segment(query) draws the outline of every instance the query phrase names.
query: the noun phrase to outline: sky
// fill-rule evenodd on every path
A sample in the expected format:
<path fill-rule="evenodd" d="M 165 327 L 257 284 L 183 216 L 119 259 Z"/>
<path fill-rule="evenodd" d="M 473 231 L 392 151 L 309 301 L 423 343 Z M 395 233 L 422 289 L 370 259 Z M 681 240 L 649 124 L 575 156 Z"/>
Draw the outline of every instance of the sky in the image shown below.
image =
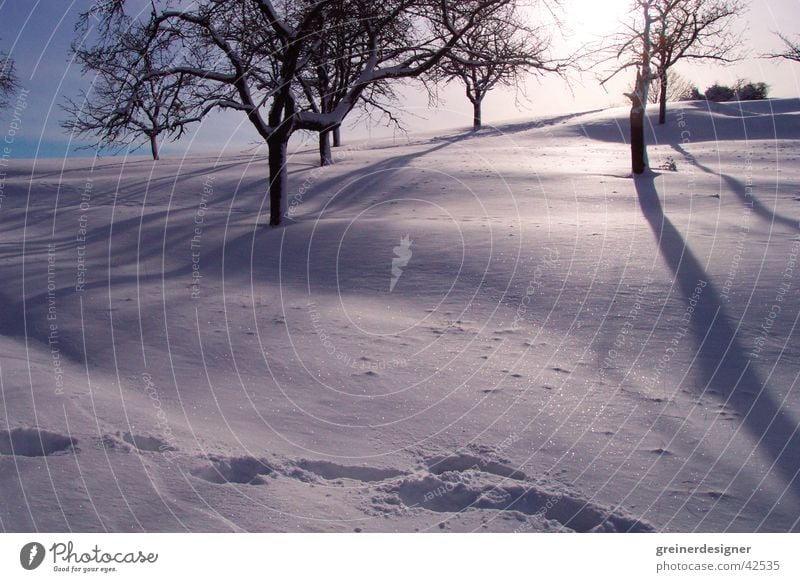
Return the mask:
<path fill-rule="evenodd" d="M 80 150 L 61 127 L 65 115 L 59 106 L 67 96 L 75 97 L 92 82 L 70 58 L 70 45 L 75 39 L 75 25 L 78 14 L 92 4 L 87 0 L 0 0 L 0 48 L 15 59 L 22 94 L 12 95 L 11 105 L 20 97 L 27 106 L 13 128 L 11 111 L 4 111 L 0 117 L 0 135 L 14 131 L 11 156 L 21 158 L 93 155 L 93 151 Z M 732 85 L 739 77 L 769 83 L 772 97 L 800 97 L 800 64 L 757 58 L 780 47 L 776 32 L 800 38 L 800 0 L 751 0 L 749 10 L 736 24 L 744 33 L 743 49 L 750 54 L 749 58 L 726 67 L 717 63 L 677 64 L 676 70 L 703 90 L 715 82 Z M 554 114 L 624 105 L 626 100 L 622 93 L 632 84 L 631 72 L 602 88 L 597 81 L 598 72 L 572 73 L 567 81 L 552 77 L 531 77 L 525 81 L 524 94 L 508 89 L 497 89 L 488 95 L 483 107 L 484 123 L 489 125 Z M 629 0 L 563 0 L 563 19 L 568 29 L 564 34 L 554 33 L 554 54 L 560 56 L 572 53 L 583 44 L 601 39 L 618 30 L 626 15 Z M 429 108 L 427 95 L 411 83 L 400 88 L 403 103 L 401 118 L 408 133 L 454 130 L 471 124 L 471 107 L 456 83 L 441 90 L 438 108 Z M 211 116 L 178 142 L 162 147 L 166 155 L 224 150 L 230 153 L 249 151 L 261 144 L 258 137 L 240 113 L 230 112 Z M 345 123 L 344 136 L 350 140 L 404 136 L 395 129 L 356 120 L 355 115 Z"/>

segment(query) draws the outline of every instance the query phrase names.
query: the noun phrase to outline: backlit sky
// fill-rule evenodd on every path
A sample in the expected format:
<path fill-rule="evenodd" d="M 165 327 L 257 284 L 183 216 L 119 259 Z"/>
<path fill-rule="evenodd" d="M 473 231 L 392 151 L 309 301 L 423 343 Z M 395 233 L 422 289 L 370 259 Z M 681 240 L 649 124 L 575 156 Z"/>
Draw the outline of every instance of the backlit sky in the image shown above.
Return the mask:
<path fill-rule="evenodd" d="M 13 157 L 61 157 L 75 154 L 75 148 L 59 125 L 64 115 L 58 106 L 65 95 L 74 96 L 91 82 L 69 60 L 69 46 L 74 37 L 74 25 L 78 14 L 91 4 L 86 0 L 0 0 L 0 48 L 15 57 L 20 85 L 27 90 L 27 107 L 13 145 Z M 773 97 L 800 97 L 800 64 L 756 58 L 760 54 L 776 50 L 781 45 L 773 33 L 781 32 L 790 36 L 800 36 L 800 0 L 752 0 L 750 9 L 737 25 L 745 31 L 745 47 L 753 56 L 744 61 L 724 67 L 717 64 L 677 65 L 677 71 L 703 89 L 717 81 L 730 85 L 741 77 L 768 82 Z M 526 84 L 526 99 L 519 100 L 510 90 L 495 90 L 484 102 L 484 122 L 489 124 L 537 116 L 625 104 L 622 93 L 632 80 L 625 75 L 605 90 L 600 87 L 593 72 L 573 76 L 569 86 L 562 80 L 551 78 L 529 80 Z M 613 32 L 625 15 L 629 0 L 563 0 L 565 19 L 571 31 L 567 39 L 558 39 L 554 52 L 563 53 Z M 409 132 L 443 130 L 466 126 L 471 123 L 471 108 L 460 87 L 454 85 L 442 91 L 443 101 L 436 111 L 429 110 L 426 95 L 410 86 L 402 90 L 407 111 L 403 118 Z M 186 138 L 165 148 L 164 152 L 175 154 L 187 151 L 219 151 L 222 143 L 231 154 L 251 147 L 258 142 L 258 137 L 239 113 L 212 116 Z M 380 127 L 367 128 L 364 123 L 347 129 L 346 134 L 351 140 L 371 136 L 392 135 L 392 130 Z M 0 133 L 7 134 L 11 116 L 7 110 L 0 119 Z"/>

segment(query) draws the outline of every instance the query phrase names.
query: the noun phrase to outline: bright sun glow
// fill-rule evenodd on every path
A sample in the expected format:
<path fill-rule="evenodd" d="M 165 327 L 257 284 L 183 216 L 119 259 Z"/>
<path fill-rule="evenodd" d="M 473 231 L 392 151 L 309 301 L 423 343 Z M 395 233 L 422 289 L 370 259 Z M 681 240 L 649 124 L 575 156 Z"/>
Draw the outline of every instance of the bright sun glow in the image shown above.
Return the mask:
<path fill-rule="evenodd" d="M 567 23 L 577 37 L 582 41 L 592 40 L 588 37 L 603 35 L 618 29 L 620 21 L 624 21 L 631 8 L 631 0 L 569 0 L 563 4 Z"/>

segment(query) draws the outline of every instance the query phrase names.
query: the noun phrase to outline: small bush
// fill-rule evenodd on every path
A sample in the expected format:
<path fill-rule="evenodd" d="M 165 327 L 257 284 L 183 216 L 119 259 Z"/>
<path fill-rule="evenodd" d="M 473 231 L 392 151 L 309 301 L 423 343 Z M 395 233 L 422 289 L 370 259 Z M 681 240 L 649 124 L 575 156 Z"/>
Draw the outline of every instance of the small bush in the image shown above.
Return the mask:
<path fill-rule="evenodd" d="M 744 80 L 739 80 L 734 88 L 737 98 L 742 101 L 757 100 L 762 100 L 767 98 L 769 89 L 768 85 L 762 82 L 755 83 Z"/>
<path fill-rule="evenodd" d="M 736 94 L 732 88 L 716 83 L 706 90 L 705 96 L 708 101 L 719 102 L 724 102 L 731 101 L 735 98 Z"/>
<path fill-rule="evenodd" d="M 672 156 L 667 156 L 660 166 L 658 168 L 662 170 L 667 171 L 677 172 L 677 164 Z"/>
<path fill-rule="evenodd" d="M 743 101 L 768 99 L 769 86 L 762 82 L 756 83 L 742 79 L 735 84 L 733 88 L 716 83 L 707 89 L 705 97 L 707 100 L 717 102 L 724 102 L 736 100 Z"/>

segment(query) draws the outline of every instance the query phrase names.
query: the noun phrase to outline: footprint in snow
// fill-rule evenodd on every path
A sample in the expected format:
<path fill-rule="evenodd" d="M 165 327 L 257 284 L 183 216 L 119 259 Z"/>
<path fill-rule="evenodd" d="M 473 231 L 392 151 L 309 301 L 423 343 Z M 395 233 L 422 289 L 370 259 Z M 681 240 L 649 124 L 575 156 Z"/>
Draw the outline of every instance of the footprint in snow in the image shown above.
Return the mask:
<path fill-rule="evenodd" d="M 625 514 L 618 510 L 612 511 L 570 494 L 546 490 L 528 479 L 525 474 L 509 466 L 480 456 L 465 454 L 430 458 L 427 463 L 431 473 L 422 477 L 416 476 L 406 478 L 381 488 L 386 495 L 382 500 L 386 506 L 389 496 L 393 496 L 397 503 L 408 508 L 421 508 L 432 512 L 453 513 L 478 510 L 496 511 L 503 515 L 515 516 L 519 514 L 530 516 L 540 516 L 557 522 L 563 527 L 579 532 L 644 532 L 653 531 L 652 526 Z M 510 483 L 506 481 L 497 482 L 497 477 L 509 478 L 515 481 Z"/>
<path fill-rule="evenodd" d="M 127 432 L 122 435 L 122 439 L 130 445 L 143 452 L 154 452 L 177 451 L 176 447 L 170 445 L 165 441 L 157 437 L 134 434 Z"/>
<path fill-rule="evenodd" d="M 273 468 L 264 460 L 248 456 L 230 458 L 210 457 L 211 465 L 191 470 L 190 472 L 193 476 L 215 484 L 225 484 L 230 483 L 256 485 L 265 484 L 263 477 L 273 473 Z"/>
<path fill-rule="evenodd" d="M 31 457 L 46 456 L 74 449 L 79 440 L 58 433 L 31 428 L 20 427 L 10 430 L 0 430 L 0 455 L 10 455 Z"/>

